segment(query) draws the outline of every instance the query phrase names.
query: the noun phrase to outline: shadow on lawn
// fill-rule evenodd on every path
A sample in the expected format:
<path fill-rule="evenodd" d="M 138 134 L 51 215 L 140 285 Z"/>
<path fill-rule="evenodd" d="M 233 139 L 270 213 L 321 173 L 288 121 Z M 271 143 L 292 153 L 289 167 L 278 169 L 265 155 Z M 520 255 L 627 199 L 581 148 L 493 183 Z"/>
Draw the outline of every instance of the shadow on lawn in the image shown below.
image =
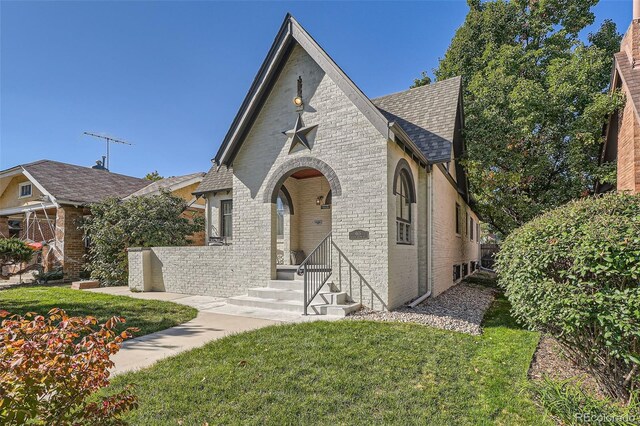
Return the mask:
<path fill-rule="evenodd" d="M 496 297 L 491 306 L 485 315 L 482 324 L 482 328 L 499 327 L 503 327 L 516 330 L 525 330 L 526 328 L 510 315 L 511 306 L 503 291 L 498 285 L 498 281 L 495 273 L 481 271 L 469 277 L 465 278 L 465 282 L 491 288 L 496 290 Z"/>
<path fill-rule="evenodd" d="M 498 292 L 490 308 L 485 315 L 482 325 L 483 329 L 503 327 L 515 330 L 526 330 L 526 328 L 519 324 L 517 320 L 512 317 L 510 313 L 511 306 L 503 292 Z"/>
<path fill-rule="evenodd" d="M 132 333 L 137 337 L 172 327 L 185 322 L 195 317 L 197 312 L 195 309 L 169 302 L 150 300 L 135 299 L 124 296 L 116 296 L 85 292 L 74 290 L 60 286 L 26 286 L 0 292 L 0 309 L 4 309 L 12 314 L 24 315 L 29 312 L 45 315 L 53 308 L 59 308 L 65 310 L 70 316 L 94 316 L 100 324 L 115 315 L 126 318 L 126 323 L 119 326 L 119 330 L 129 327 L 139 328 L 138 332 Z"/>

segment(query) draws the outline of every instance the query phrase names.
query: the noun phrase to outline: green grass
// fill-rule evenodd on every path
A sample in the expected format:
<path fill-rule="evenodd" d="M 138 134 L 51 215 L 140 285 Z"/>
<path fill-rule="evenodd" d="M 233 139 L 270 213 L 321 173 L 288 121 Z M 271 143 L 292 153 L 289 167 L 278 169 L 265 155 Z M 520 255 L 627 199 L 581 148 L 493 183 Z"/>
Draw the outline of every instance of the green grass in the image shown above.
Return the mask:
<path fill-rule="evenodd" d="M 197 313 L 196 309 L 186 306 L 170 302 L 151 300 L 144 300 L 123 296 L 117 296 L 85 291 L 73 290 L 69 288 L 57 286 L 24 286 L 0 291 L 0 308 L 8 311 L 13 314 L 24 314 L 28 312 L 35 312 L 39 314 L 45 314 L 51 309 L 55 307 L 63 309 L 72 316 L 95 316 L 101 323 L 114 315 L 126 317 L 126 327 L 137 327 L 141 330 L 133 334 L 137 337 L 171 327 L 193 319 Z"/>
<path fill-rule="evenodd" d="M 498 298 L 487 314 L 483 336 L 473 336 L 412 324 L 358 321 L 321 322 L 276 326 L 228 337 L 158 363 L 152 368 L 116 377 L 107 392 L 111 393 L 132 382 L 140 399 L 140 408 L 128 414 L 126 420 L 135 425 L 181 424 L 185 425 L 220 424 L 386 424 L 473 425 L 484 424 L 537 425 L 552 424 L 532 401 L 527 382 L 527 371 L 539 338 L 539 334 L 521 330 L 508 314 L 509 304 L 504 298 Z"/>
<path fill-rule="evenodd" d="M 580 382 L 574 379 L 558 381 L 547 377 L 531 384 L 532 391 L 546 410 L 564 424 L 569 425 L 577 425 L 588 423 L 584 417 L 586 413 L 593 419 L 602 419 L 599 423 L 594 420 L 590 422 L 603 425 L 628 426 L 637 425 L 640 418 L 640 402 L 638 398 L 639 394 L 635 395 L 627 406 L 612 401 L 608 398 L 602 399 L 595 396 L 581 387 Z"/>

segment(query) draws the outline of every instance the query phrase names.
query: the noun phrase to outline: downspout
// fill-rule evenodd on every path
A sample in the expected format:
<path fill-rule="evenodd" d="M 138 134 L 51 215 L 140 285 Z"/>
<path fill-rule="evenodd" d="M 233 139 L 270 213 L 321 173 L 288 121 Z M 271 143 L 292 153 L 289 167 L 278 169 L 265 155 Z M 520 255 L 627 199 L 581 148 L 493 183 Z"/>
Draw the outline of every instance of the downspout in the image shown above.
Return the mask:
<path fill-rule="evenodd" d="M 427 292 L 412 302 L 408 305 L 410 308 L 414 308 L 425 300 L 430 297 L 432 293 L 433 283 L 432 245 L 433 235 L 433 168 L 428 165 L 427 182 L 427 234 L 427 280 Z"/>

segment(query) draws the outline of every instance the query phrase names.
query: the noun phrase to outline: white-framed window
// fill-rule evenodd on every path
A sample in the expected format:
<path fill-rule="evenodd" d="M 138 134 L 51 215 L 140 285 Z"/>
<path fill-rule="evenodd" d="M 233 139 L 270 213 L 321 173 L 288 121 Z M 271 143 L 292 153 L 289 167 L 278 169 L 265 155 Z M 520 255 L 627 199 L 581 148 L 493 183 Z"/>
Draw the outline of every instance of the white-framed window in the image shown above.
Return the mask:
<path fill-rule="evenodd" d="M 220 236 L 228 239 L 232 239 L 232 213 L 233 207 L 232 200 L 221 200 L 220 205 L 220 219 L 221 225 L 220 227 L 221 231 Z"/>
<path fill-rule="evenodd" d="M 395 194 L 396 198 L 396 214 L 397 236 L 397 242 L 400 244 L 411 244 L 412 241 L 411 236 L 411 207 L 410 188 L 407 173 L 403 171 L 401 171 L 396 182 Z"/>
<path fill-rule="evenodd" d="M 470 220 L 470 240 L 473 241 L 474 239 L 474 231 L 475 229 L 473 217 L 471 217 Z"/>
<path fill-rule="evenodd" d="M 32 195 L 32 184 L 29 182 L 19 183 L 19 188 L 18 197 L 20 198 L 24 198 L 31 197 Z"/>

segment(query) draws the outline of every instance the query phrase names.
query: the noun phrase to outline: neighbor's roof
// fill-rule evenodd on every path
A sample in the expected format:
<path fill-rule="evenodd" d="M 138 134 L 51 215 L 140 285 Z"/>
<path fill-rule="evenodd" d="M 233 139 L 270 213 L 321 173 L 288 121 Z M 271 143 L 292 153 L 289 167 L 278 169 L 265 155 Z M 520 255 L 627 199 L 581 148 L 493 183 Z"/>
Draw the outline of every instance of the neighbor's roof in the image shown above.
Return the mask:
<path fill-rule="evenodd" d="M 624 52 L 620 52 L 615 54 L 614 55 L 614 68 L 618 73 L 622 81 L 626 86 L 635 111 L 640 119 L 640 69 L 633 67 L 626 53 Z"/>
<path fill-rule="evenodd" d="M 204 171 L 191 174 L 166 178 L 150 183 L 145 187 L 127 196 L 126 198 L 155 194 L 159 193 L 162 190 L 173 191 L 202 181 L 205 175 Z"/>
<path fill-rule="evenodd" d="M 52 196 L 59 202 L 71 202 L 80 204 L 98 202 L 109 197 L 115 197 L 122 198 L 148 185 L 149 181 L 134 177 L 113 173 L 106 171 L 49 160 L 42 160 L 19 166 L 31 176 Z"/>
<path fill-rule="evenodd" d="M 374 106 L 378 107 L 388 120 L 397 122 L 401 127 L 427 157 L 431 163 L 450 161 L 460 98 L 462 81 L 460 77 L 455 77 L 446 80 L 373 99 Z"/>
<path fill-rule="evenodd" d="M 213 165 L 198 187 L 193 193 L 196 194 L 202 194 L 208 192 L 233 189 L 233 174 L 232 169 L 222 166 Z"/>

